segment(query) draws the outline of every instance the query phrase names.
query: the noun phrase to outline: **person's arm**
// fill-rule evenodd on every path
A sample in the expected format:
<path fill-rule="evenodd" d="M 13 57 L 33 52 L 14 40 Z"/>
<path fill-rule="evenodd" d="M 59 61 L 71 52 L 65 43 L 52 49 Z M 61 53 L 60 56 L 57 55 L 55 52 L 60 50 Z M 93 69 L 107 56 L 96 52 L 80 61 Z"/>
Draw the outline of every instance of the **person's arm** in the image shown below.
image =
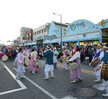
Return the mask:
<path fill-rule="evenodd" d="M 49 53 L 49 51 L 47 51 L 43 53 L 43 56 L 47 56 Z"/>

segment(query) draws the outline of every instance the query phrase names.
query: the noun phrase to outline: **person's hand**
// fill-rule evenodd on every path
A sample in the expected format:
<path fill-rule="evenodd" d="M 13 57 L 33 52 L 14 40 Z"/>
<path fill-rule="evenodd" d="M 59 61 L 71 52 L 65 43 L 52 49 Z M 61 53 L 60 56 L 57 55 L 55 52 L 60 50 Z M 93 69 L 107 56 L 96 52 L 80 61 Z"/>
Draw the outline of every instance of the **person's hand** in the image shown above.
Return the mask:
<path fill-rule="evenodd" d="M 96 72 L 101 69 L 101 66 L 99 66 L 96 70 Z"/>

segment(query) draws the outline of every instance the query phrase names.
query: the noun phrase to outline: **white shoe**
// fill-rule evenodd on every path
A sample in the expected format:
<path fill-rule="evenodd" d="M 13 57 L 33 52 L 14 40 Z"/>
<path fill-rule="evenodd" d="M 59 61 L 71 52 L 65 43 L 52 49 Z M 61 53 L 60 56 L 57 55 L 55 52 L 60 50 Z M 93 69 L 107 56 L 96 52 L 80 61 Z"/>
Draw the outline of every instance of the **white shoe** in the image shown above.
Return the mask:
<path fill-rule="evenodd" d="M 95 83 L 100 82 L 100 80 L 94 80 Z"/>
<path fill-rule="evenodd" d="M 69 82 L 73 83 L 76 83 L 78 81 L 76 80 L 73 80 Z"/>
<path fill-rule="evenodd" d="M 108 97 L 108 94 L 102 94 L 102 96 L 107 97 Z"/>
<path fill-rule="evenodd" d="M 37 73 L 33 72 L 31 73 L 35 74 Z"/>
<path fill-rule="evenodd" d="M 44 80 L 49 80 L 49 78 L 44 78 Z"/>

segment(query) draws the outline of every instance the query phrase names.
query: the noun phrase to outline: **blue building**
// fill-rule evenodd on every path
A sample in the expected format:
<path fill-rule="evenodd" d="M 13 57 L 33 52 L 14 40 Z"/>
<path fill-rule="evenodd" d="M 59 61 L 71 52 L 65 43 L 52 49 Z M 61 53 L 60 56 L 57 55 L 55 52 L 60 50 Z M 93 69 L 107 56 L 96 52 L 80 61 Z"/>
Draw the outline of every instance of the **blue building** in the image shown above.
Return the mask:
<path fill-rule="evenodd" d="M 95 24 L 87 20 L 81 19 L 79 20 L 77 20 L 73 22 L 67 26 L 67 25 L 62 26 L 62 43 L 68 42 L 66 43 L 72 42 L 76 42 L 78 45 L 79 47 L 82 43 L 83 42 L 88 42 L 92 43 L 97 42 L 108 42 L 108 19 L 104 20 L 103 20 L 97 24 Z M 59 43 L 61 37 L 59 29 L 60 27 L 60 25 L 58 25 L 54 22 L 53 21 L 50 25 L 48 35 L 49 36 L 55 35 L 57 38 L 51 40 L 51 37 L 50 40 L 44 41 L 44 45 L 46 43 Z"/>
<path fill-rule="evenodd" d="M 60 44 L 61 40 L 61 25 L 62 27 L 62 36 L 65 36 L 66 32 L 66 29 L 68 25 L 67 24 L 63 24 L 52 21 L 50 24 L 49 28 L 48 35 L 44 37 L 44 44 L 50 44 L 48 43 L 53 44 L 57 43 Z"/>

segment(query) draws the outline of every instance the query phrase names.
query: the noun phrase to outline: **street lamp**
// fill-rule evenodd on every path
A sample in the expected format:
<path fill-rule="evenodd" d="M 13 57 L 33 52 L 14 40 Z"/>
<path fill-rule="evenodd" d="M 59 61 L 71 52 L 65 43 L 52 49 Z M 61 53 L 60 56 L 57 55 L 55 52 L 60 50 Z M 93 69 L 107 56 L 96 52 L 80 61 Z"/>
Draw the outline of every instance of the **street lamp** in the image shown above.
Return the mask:
<path fill-rule="evenodd" d="M 63 15 L 54 13 L 52 14 L 60 16 L 60 20 L 61 26 L 60 30 L 61 32 L 61 52 L 62 50 L 62 16 Z"/>

